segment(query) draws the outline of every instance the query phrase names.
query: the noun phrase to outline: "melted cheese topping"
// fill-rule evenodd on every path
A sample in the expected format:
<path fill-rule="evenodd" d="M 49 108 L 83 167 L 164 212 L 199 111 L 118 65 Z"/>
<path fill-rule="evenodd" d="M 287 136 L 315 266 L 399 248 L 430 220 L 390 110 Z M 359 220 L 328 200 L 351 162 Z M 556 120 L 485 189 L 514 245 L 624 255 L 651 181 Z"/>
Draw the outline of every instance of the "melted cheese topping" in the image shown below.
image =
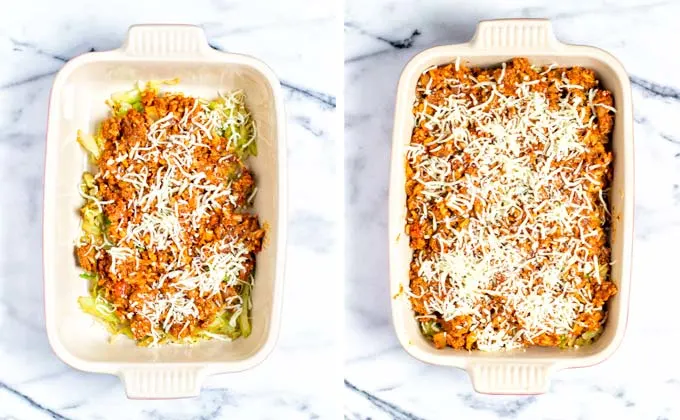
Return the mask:
<path fill-rule="evenodd" d="M 452 79 L 446 81 L 452 93 L 438 105 L 423 100 L 416 103 L 415 124 L 428 130 L 429 142 L 411 142 L 407 150 L 407 161 L 419 186 L 415 188 L 420 220 L 408 220 L 409 224 L 424 225 L 431 223 L 433 233 L 424 237 L 430 248 L 414 251 L 417 276 L 427 284 L 427 290 L 410 290 L 410 296 L 425 296 L 426 317 L 433 313 L 447 322 L 461 316 L 470 316 L 479 350 L 494 351 L 523 347 L 542 334 L 569 334 L 581 313 L 593 311 L 588 290 L 579 286 L 590 275 L 601 282 L 600 267 L 609 263 L 598 259 L 599 252 L 589 239 L 604 234 L 600 224 L 605 219 L 606 205 L 603 196 L 607 165 L 587 165 L 584 157 L 588 150 L 584 138 L 593 126 L 596 117 L 585 118 L 584 106 L 594 110 L 599 104 L 592 104 L 597 89 L 589 89 L 586 103 L 569 89 L 585 89 L 565 79 L 557 85 L 562 97 L 552 104 L 543 92 L 531 88 L 542 80 L 524 81 L 516 85 L 512 96 L 502 87 L 507 68 L 504 63 L 498 78 L 480 82 L 471 76 L 465 80 Z M 419 92 L 430 95 L 431 79 Z M 481 88 L 482 96 L 469 93 L 471 87 Z M 504 307 L 503 313 L 490 309 Z"/>

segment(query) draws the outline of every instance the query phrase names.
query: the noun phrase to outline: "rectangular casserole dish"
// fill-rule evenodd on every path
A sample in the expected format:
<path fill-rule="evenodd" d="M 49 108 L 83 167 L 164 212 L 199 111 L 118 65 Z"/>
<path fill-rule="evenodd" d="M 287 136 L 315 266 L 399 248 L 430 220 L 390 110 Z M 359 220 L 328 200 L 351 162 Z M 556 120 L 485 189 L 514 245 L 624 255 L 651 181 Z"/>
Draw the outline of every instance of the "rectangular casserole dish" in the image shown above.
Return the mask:
<path fill-rule="evenodd" d="M 480 22 L 473 38 L 469 43 L 431 48 L 417 55 L 407 64 L 400 78 L 397 95 L 393 137 L 389 205 L 389 229 L 390 275 L 393 320 L 398 338 L 406 351 L 416 358 L 429 363 L 465 369 L 469 373 L 475 390 L 484 393 L 511 394 L 531 394 L 547 392 L 550 374 L 560 369 L 590 366 L 605 360 L 616 350 L 623 338 L 628 316 L 633 228 L 634 179 L 633 164 L 633 127 L 631 90 L 628 76 L 620 63 L 608 53 L 596 48 L 563 44 L 555 38 L 549 21 L 534 19 L 511 19 Z M 612 265 L 611 275 L 620 292 L 609 302 L 609 315 L 602 335 L 593 345 L 571 350 L 535 347 L 524 350 L 499 353 L 446 349 L 439 350 L 422 336 L 405 291 L 409 286 L 409 266 L 412 254 L 406 232 L 405 147 L 410 143 L 414 122 L 412 111 L 417 81 L 423 71 L 429 67 L 454 62 L 458 56 L 466 66 L 494 66 L 514 57 L 526 57 L 536 65 L 582 66 L 594 70 L 605 88 L 612 92 L 617 113 L 612 138 L 614 175 L 610 193 Z"/>
<path fill-rule="evenodd" d="M 125 44 L 118 50 L 85 54 L 68 62 L 55 78 L 50 99 L 45 164 L 43 230 L 44 286 L 47 335 L 53 350 L 64 362 L 80 370 L 120 375 L 129 398 L 171 398 L 193 396 L 199 394 L 204 377 L 210 374 L 240 371 L 251 368 L 264 360 L 274 347 L 280 324 L 286 233 L 286 166 L 285 121 L 280 84 L 273 72 L 262 62 L 247 56 L 218 52 L 210 47 L 201 28 L 185 25 L 138 25 L 130 28 Z M 214 340 L 191 346 L 139 347 L 131 340 L 119 336 L 109 344 L 107 330 L 78 307 L 77 298 L 88 294 L 87 281 L 80 278 L 74 255 L 74 241 L 79 233 L 78 209 L 83 202 L 77 190 L 81 175 L 88 165 L 86 154 L 76 141 L 77 129 L 93 133 L 97 122 L 101 121 L 109 114 L 105 101 L 112 93 L 129 90 L 137 80 L 180 78 L 180 83 L 168 89 L 206 98 L 216 97 L 218 91 L 242 89 L 258 129 L 258 155 L 248 160 L 259 187 L 254 207 L 267 231 L 264 248 L 257 258 L 255 285 L 253 290 L 252 335 L 227 343 Z"/>

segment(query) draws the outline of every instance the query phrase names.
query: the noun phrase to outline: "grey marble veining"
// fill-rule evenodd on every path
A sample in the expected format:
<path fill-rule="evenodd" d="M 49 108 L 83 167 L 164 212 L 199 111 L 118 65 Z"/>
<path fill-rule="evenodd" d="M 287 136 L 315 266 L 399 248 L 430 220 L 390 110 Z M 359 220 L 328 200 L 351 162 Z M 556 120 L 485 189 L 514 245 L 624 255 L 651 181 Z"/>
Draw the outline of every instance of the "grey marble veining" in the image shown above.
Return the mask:
<path fill-rule="evenodd" d="M 296 296 L 322 295 L 329 290 L 318 278 L 341 282 L 328 275 L 328 269 L 337 266 L 338 222 L 335 213 L 342 200 L 326 187 L 337 179 L 334 139 L 330 134 L 338 89 L 327 76 L 333 58 L 327 46 L 332 39 L 333 8 L 329 3 L 295 0 L 278 4 L 266 1 L 142 1 L 120 0 L 110 7 L 101 2 L 44 0 L 32 2 L 3 2 L 0 6 L 0 131 L 0 341 L 0 419 L 191 419 L 255 418 L 298 419 L 327 418 L 337 411 L 330 389 L 337 389 L 335 335 L 322 319 L 308 316 L 325 308 L 324 300 L 307 299 L 305 305 L 295 305 Z M 55 74 L 71 57 L 91 51 L 101 51 L 119 47 L 131 23 L 164 23 L 192 23 L 202 26 L 214 48 L 253 55 L 269 64 L 282 81 L 288 123 L 289 169 L 289 241 L 282 326 L 277 348 L 263 364 L 247 372 L 209 378 L 199 398 L 173 401 L 127 401 L 118 377 L 79 372 L 60 362 L 50 349 L 44 329 L 41 256 L 41 212 L 44 147 L 48 95 Z"/>
<path fill-rule="evenodd" d="M 680 40 L 677 24 L 680 8 L 679 2 L 665 2 L 580 0 L 571 2 L 529 1 L 518 6 L 516 2 L 486 1 L 473 2 L 386 0 L 368 2 L 348 0 L 345 21 L 345 168 L 347 212 L 346 227 L 346 314 L 345 418 L 400 419 L 671 419 L 680 418 L 680 365 L 675 348 L 680 339 L 677 317 L 678 272 L 677 239 L 680 232 L 680 75 L 680 57 L 668 48 Z M 413 55 L 431 46 L 466 42 L 471 38 L 478 20 L 506 17 L 550 17 L 558 38 L 565 42 L 598 46 L 610 52 L 622 61 L 632 80 L 635 120 L 635 234 L 631 309 L 626 337 L 617 354 L 597 367 L 555 373 L 549 394 L 529 397 L 497 397 L 474 394 L 468 376 L 461 370 L 426 365 L 408 356 L 399 345 L 391 325 L 387 270 L 387 189 L 392 121 L 397 81 L 403 67 Z"/>

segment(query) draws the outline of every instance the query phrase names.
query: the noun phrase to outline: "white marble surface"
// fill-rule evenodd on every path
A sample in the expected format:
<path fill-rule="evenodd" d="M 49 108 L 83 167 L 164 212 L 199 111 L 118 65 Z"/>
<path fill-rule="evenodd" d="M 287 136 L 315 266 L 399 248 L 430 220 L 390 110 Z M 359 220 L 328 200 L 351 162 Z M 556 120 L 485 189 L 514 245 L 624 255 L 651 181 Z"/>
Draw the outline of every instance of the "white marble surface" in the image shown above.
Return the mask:
<path fill-rule="evenodd" d="M 345 123 L 347 218 L 346 352 L 344 412 L 348 419 L 403 419 L 676 419 L 680 418 L 680 362 L 677 349 L 680 338 L 677 310 L 678 280 L 678 239 L 680 232 L 680 74 L 680 55 L 668 49 L 680 40 L 677 18 L 680 14 L 679 2 L 610 1 L 586 0 L 563 2 L 531 0 L 517 7 L 517 2 L 493 1 L 457 2 L 446 0 L 419 2 L 405 0 L 348 1 L 345 19 L 346 88 Z M 623 345 L 613 357 L 599 366 L 555 374 L 549 394 L 529 397 L 495 397 L 475 394 L 464 371 L 426 365 L 408 356 L 398 343 L 391 325 L 387 274 L 386 211 L 388 168 L 395 89 L 400 72 L 410 57 L 429 46 L 465 42 L 472 36 L 477 20 L 504 17 L 551 17 L 558 37 L 565 42 L 594 45 L 614 53 L 624 64 L 632 79 L 635 113 L 636 207 L 632 299 L 628 330 Z"/>
<path fill-rule="evenodd" d="M 330 78 L 333 6 L 312 0 L 262 1 L 148 1 L 118 0 L 107 6 L 106 2 L 44 0 L 27 2 L 0 2 L 0 219 L 0 419 L 223 419 L 298 419 L 327 418 L 341 410 L 333 395 L 340 393 L 339 354 L 334 350 L 335 334 L 326 318 L 314 316 L 328 308 L 327 297 L 340 282 L 336 209 L 340 208 L 342 198 L 334 194 L 337 152 L 329 130 L 334 124 L 336 82 Z M 288 121 L 289 170 L 289 240 L 282 325 L 277 348 L 263 364 L 247 372 L 210 378 L 199 398 L 176 401 L 128 401 L 117 377 L 79 372 L 59 361 L 49 347 L 44 329 L 41 259 L 41 199 L 47 100 L 55 72 L 71 57 L 88 51 L 118 48 L 130 24 L 149 23 L 195 23 L 203 26 L 212 45 L 225 50 L 250 54 L 266 61 L 283 81 Z"/>

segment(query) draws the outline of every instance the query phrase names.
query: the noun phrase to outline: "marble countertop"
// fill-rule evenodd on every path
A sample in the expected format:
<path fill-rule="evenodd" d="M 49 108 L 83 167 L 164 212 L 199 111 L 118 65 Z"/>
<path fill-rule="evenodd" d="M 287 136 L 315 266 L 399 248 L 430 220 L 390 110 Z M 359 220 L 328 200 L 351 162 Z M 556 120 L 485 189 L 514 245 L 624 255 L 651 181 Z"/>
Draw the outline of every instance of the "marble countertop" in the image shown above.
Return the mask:
<path fill-rule="evenodd" d="M 325 299 L 305 299 L 305 305 L 296 304 L 296 296 L 328 296 L 340 281 L 337 254 L 340 232 L 335 214 L 343 199 L 327 187 L 336 183 L 338 167 L 330 127 L 334 125 L 336 82 L 327 76 L 333 61 L 328 45 L 332 40 L 333 7 L 329 4 L 307 0 L 291 0 L 280 3 L 264 1 L 204 1 L 193 3 L 179 0 L 149 1 L 117 0 L 111 9 L 103 8 L 104 3 L 74 0 L 62 2 L 45 1 L 4 3 L 0 15 L 0 201 L 0 419 L 187 419 L 254 418 L 297 419 L 327 418 L 341 409 L 333 396 L 340 391 L 335 333 L 324 318 L 308 316 L 326 309 Z M 41 212 L 43 164 L 47 102 L 54 75 L 70 58 L 86 52 L 119 48 L 131 23 L 195 23 L 203 27 L 213 47 L 252 55 L 268 63 L 282 80 L 288 117 L 289 175 L 289 241 L 281 332 L 276 349 L 264 363 L 248 372 L 211 377 L 199 398 L 173 401 L 127 401 L 118 377 L 79 372 L 62 363 L 50 349 L 44 328 L 41 257 Z"/>
<path fill-rule="evenodd" d="M 379 0 L 371 2 L 349 1 L 345 18 L 345 128 L 347 217 L 346 222 L 346 313 L 345 417 L 352 419 L 598 419 L 680 419 L 680 366 L 675 346 L 680 340 L 676 309 L 680 285 L 677 281 L 677 239 L 680 234 L 680 77 L 680 56 L 668 49 L 679 41 L 677 24 L 680 2 L 582 0 L 567 2 L 529 0 L 518 8 L 515 2 L 488 1 L 464 2 L 438 1 Z M 555 373 L 549 394 L 526 397 L 504 397 L 475 394 L 465 371 L 426 365 L 410 357 L 399 345 L 391 324 L 387 272 L 387 185 L 393 111 L 397 81 L 404 64 L 417 53 L 431 46 L 465 42 L 471 38 L 478 20 L 506 17 L 550 17 L 558 38 L 565 42 L 598 46 L 620 58 L 631 77 L 635 112 L 635 176 L 636 190 L 632 301 L 626 338 L 617 353 L 599 366 Z"/>

